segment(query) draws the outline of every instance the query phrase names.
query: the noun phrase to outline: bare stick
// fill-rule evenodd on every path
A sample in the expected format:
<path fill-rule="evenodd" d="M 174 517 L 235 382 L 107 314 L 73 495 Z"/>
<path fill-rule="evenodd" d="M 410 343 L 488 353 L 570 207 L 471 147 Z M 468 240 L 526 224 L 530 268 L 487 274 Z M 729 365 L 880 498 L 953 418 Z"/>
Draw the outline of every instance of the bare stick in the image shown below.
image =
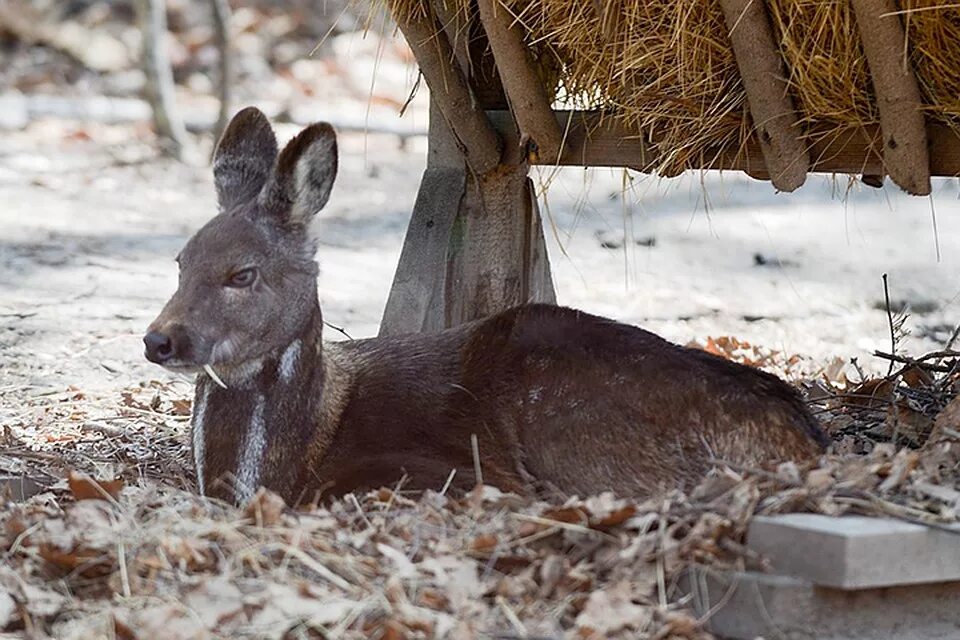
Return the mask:
<path fill-rule="evenodd" d="M 882 276 L 885 300 L 885 306 L 888 322 L 891 344 L 891 354 L 895 355 L 897 346 L 894 322 L 891 307 L 891 303 L 889 295 L 888 281 L 888 277 L 885 272 Z M 888 371 L 888 377 L 892 372 L 894 364 L 892 359 L 890 360 Z"/>
<path fill-rule="evenodd" d="M 534 155 L 539 155 L 540 151 L 547 157 L 559 157 L 562 143 L 562 134 L 545 88 L 534 70 L 519 28 L 506 8 L 499 4 L 499 0 L 477 0 L 480 18 L 485 30 L 513 114 L 521 133 L 521 141 L 532 140 L 538 148 Z"/>
<path fill-rule="evenodd" d="M 500 139 L 483 112 L 476 103 L 465 78 L 457 63 L 451 44 L 429 6 L 425 6 L 426 16 L 411 14 L 398 16 L 398 25 L 418 61 L 421 72 L 431 91 L 431 100 L 435 102 L 464 150 L 467 164 L 477 174 L 485 174 L 499 165 L 501 156 Z"/>
<path fill-rule="evenodd" d="M 471 446 L 473 458 L 475 477 L 476 483 L 479 487 L 483 485 L 483 479 L 481 461 L 479 451 L 478 437 L 473 432 L 471 435 Z"/>
<path fill-rule="evenodd" d="M 143 45 L 142 54 L 143 69 L 146 77 L 145 90 L 147 99 L 152 109 L 154 124 L 162 145 L 170 154 L 179 159 L 184 159 L 190 146 L 185 127 L 176 110 L 173 74 L 165 44 L 167 27 L 166 22 L 165 5 L 163 0 L 136 0 L 135 3 Z"/>
<path fill-rule="evenodd" d="M 904 53 L 905 34 L 899 16 L 897 3 L 893 0 L 851 0 L 855 13 L 877 100 L 883 137 L 883 157 L 887 173 L 898 186 L 913 195 L 927 195 L 931 192 L 929 153 L 920 92 L 916 78 Z"/>
<path fill-rule="evenodd" d="M 231 42 L 229 25 L 231 13 L 230 7 L 227 0 L 209 0 L 211 7 L 214 26 L 214 40 L 218 51 L 219 61 L 219 107 L 218 118 L 213 131 L 213 135 L 215 146 L 226 126 L 230 113 L 232 75 Z"/>
<path fill-rule="evenodd" d="M 810 156 L 800 136 L 802 132 L 785 77 L 783 61 L 773 37 L 764 3 L 760 0 L 720 0 L 725 17 L 738 67 L 747 96 L 754 126 L 771 182 L 778 190 L 791 192 L 803 184 L 810 167 Z"/>

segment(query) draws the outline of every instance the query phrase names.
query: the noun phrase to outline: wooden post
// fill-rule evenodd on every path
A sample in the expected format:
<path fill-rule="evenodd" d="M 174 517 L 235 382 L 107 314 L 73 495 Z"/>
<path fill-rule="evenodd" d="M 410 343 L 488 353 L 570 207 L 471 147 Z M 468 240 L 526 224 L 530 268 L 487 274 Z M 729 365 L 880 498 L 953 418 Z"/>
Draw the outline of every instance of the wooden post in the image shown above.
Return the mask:
<path fill-rule="evenodd" d="M 469 170 L 457 140 L 436 104 L 432 100 L 428 160 L 380 328 L 380 336 L 419 332 L 431 332 L 489 315 L 524 302 L 555 302 L 555 297 L 540 218 L 526 164 L 501 165 L 482 177 Z"/>
<path fill-rule="evenodd" d="M 853 0 L 852 2 L 877 101 L 883 138 L 883 156 L 885 169 L 895 183 L 912 195 L 929 195 L 931 191 L 929 153 L 922 99 L 917 81 L 904 52 L 905 33 L 897 13 L 897 3 L 892 0 Z"/>
<path fill-rule="evenodd" d="M 793 191 L 804 183 L 810 164 L 810 156 L 803 142 L 796 112 L 787 86 L 783 61 L 774 39 L 764 4 L 759 0 L 720 0 L 729 32 L 734 53 L 748 100 L 750 113 L 771 182 L 781 191 Z"/>
<path fill-rule="evenodd" d="M 536 144 L 535 154 L 556 158 L 561 152 L 562 134 L 552 110 L 550 99 L 542 82 L 533 67 L 519 28 L 506 8 L 500 5 L 498 0 L 477 0 L 478 11 L 493 53 L 514 117 L 521 132 L 521 140 L 530 140 Z"/>
<path fill-rule="evenodd" d="M 476 103 L 464 74 L 457 62 L 455 52 L 447 35 L 433 13 L 432 6 L 424 6 L 427 15 L 422 16 L 415 12 L 398 16 L 398 25 L 416 58 L 422 74 L 431 92 L 431 99 L 449 125 L 465 154 L 467 163 L 475 173 L 482 174 L 494 169 L 499 163 L 501 155 L 500 140 L 487 120 L 483 111 Z"/>

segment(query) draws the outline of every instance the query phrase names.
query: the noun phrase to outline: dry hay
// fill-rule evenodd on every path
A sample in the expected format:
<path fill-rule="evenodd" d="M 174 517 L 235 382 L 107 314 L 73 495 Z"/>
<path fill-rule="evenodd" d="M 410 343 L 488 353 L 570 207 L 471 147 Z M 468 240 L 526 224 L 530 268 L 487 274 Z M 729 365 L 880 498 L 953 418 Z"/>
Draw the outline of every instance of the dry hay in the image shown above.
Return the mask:
<path fill-rule="evenodd" d="M 700 166 L 722 150 L 739 150 L 750 134 L 745 97 L 720 6 L 716 0 L 499 0 L 523 27 L 527 43 L 552 94 L 566 106 L 610 113 L 630 129 L 647 135 L 662 150 L 660 171 L 668 175 Z M 767 0 L 767 7 L 788 73 L 788 80 L 806 135 L 830 137 L 880 122 L 853 12 L 846 0 Z M 907 42 L 906 49 L 918 78 L 930 120 L 960 128 L 960 5 L 939 0 L 901 0 Z M 396 16 L 423 13 L 425 0 L 386 0 Z M 435 0 L 462 12 L 468 10 L 468 0 Z"/>
<path fill-rule="evenodd" d="M 54 475 L 81 468 L 25 503 L 7 503 L 0 514 L 0 630 L 67 638 L 110 637 L 245 637 L 432 638 L 517 637 L 707 638 L 706 617 L 697 618 L 681 588 L 688 569 L 764 569 L 764 562 L 743 547 L 744 534 L 752 515 L 791 512 L 879 515 L 932 525 L 956 521 L 960 507 L 960 353 L 950 350 L 904 361 L 888 377 L 848 381 L 834 362 L 810 378 L 810 362 L 730 338 L 712 338 L 703 347 L 718 355 L 805 380 L 810 402 L 834 440 L 834 453 L 804 467 L 791 463 L 756 469 L 735 468 L 721 461 L 698 488 L 641 503 L 603 495 L 552 503 L 503 493 L 487 486 L 459 498 L 435 492 L 410 497 L 396 487 L 300 510 L 288 509 L 276 496 L 262 491 L 242 510 L 194 496 L 186 460 L 186 385 L 145 384 L 109 397 L 89 397 L 77 390 L 20 394 L 22 410 L 6 430 L 0 464 L 20 463 L 21 473 Z"/>

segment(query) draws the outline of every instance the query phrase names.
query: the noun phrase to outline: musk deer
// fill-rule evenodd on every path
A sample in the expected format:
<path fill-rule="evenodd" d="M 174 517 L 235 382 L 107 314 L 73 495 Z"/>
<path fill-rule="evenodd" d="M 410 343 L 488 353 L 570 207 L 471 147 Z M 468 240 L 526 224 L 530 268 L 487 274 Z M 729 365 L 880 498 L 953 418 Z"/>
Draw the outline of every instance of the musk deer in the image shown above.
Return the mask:
<path fill-rule="evenodd" d="M 242 503 L 262 484 L 291 503 L 396 483 L 403 476 L 409 489 L 440 488 L 452 475 L 457 488 L 473 487 L 476 451 L 484 481 L 507 490 L 588 494 L 607 490 L 638 496 L 693 483 L 718 459 L 744 464 L 816 455 L 827 440 L 796 392 L 779 378 L 699 351 L 676 346 L 647 331 L 570 309 L 546 305 L 525 305 L 442 332 L 324 344 L 316 280 L 315 243 L 307 229 L 312 217 L 327 203 L 337 170 L 337 140 L 329 124 L 313 124 L 302 131 L 279 153 L 272 128 L 261 111 L 248 107 L 232 119 L 215 152 L 214 173 L 220 212 L 191 238 L 179 255 L 180 285 L 144 338 L 147 359 L 173 370 L 197 373 L 191 438 L 200 492 Z"/>

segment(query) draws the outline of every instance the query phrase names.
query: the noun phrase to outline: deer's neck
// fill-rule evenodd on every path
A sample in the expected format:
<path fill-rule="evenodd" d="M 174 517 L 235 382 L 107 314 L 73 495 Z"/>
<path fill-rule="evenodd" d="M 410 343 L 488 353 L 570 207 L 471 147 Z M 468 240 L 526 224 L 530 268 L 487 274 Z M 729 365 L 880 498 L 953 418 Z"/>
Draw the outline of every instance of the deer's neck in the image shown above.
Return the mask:
<path fill-rule="evenodd" d="M 205 374 L 198 375 L 192 427 L 192 442 L 199 489 L 202 493 L 241 503 L 250 498 L 259 486 L 265 486 L 287 497 L 291 496 L 305 454 L 315 439 L 327 372 L 324 363 L 322 341 L 322 322 L 318 308 L 314 317 L 302 333 L 281 349 L 258 360 L 218 373 L 228 388 L 222 388 Z"/>

